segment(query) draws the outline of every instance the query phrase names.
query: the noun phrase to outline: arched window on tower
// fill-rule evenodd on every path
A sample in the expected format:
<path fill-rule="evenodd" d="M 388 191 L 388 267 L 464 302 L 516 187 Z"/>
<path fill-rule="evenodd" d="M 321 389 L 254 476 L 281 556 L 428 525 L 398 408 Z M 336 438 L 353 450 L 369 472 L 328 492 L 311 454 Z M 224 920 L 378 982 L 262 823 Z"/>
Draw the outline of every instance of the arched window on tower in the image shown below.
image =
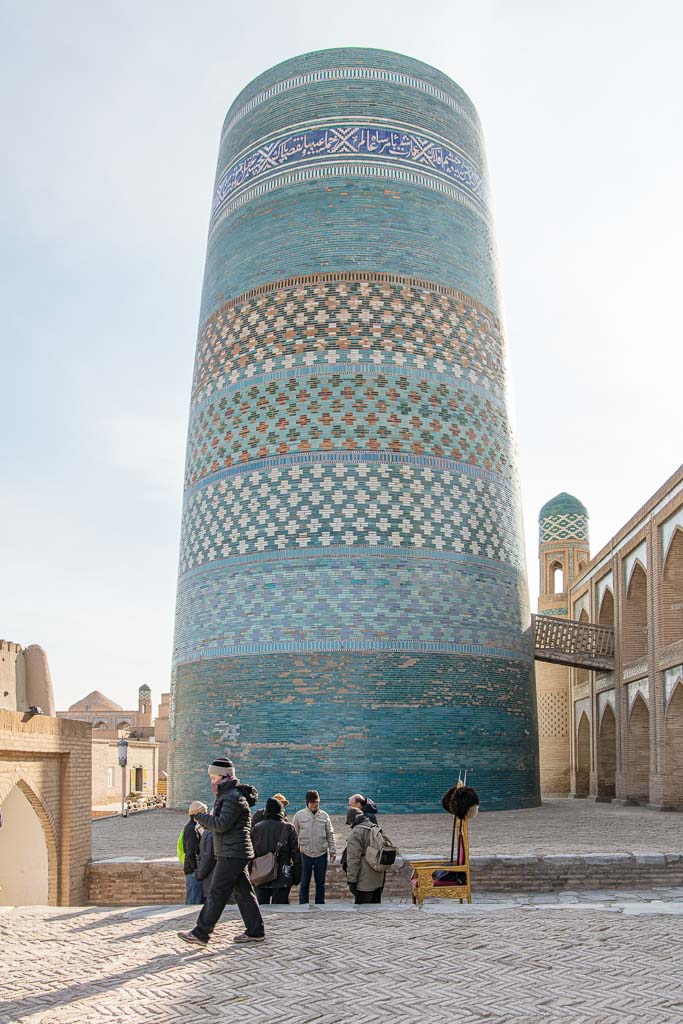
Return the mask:
<path fill-rule="evenodd" d="M 550 567 L 550 575 L 553 594 L 560 594 L 564 592 L 564 574 L 562 564 L 559 562 L 553 562 Z"/>

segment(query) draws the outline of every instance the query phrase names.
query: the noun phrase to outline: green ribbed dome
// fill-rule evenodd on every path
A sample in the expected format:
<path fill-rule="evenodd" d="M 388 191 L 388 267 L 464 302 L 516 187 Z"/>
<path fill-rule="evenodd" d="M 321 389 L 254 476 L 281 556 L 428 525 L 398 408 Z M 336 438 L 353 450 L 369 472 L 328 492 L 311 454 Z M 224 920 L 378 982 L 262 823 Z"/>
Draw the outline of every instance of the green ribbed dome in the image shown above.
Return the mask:
<path fill-rule="evenodd" d="M 539 513 L 539 522 L 544 519 L 559 515 L 582 515 L 588 518 L 588 512 L 584 505 L 575 497 L 565 492 L 561 492 L 544 504 Z"/>

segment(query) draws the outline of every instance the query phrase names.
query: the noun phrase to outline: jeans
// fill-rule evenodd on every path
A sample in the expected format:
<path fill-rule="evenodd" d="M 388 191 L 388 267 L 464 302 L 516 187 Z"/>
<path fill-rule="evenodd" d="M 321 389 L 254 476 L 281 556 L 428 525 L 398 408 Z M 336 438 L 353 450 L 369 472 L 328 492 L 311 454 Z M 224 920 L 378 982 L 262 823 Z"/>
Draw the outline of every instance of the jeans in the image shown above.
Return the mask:
<path fill-rule="evenodd" d="M 299 892 L 299 904 L 309 904 L 309 893 L 311 877 L 313 874 L 315 881 L 315 904 L 325 904 L 325 881 L 328 859 L 327 853 L 314 857 L 310 857 L 302 852 L 301 856 L 302 864 L 302 874 Z"/>
<path fill-rule="evenodd" d="M 190 874 L 185 875 L 186 897 L 185 901 L 186 905 L 202 904 L 204 899 L 202 882 L 196 879 L 194 871 Z"/>
<path fill-rule="evenodd" d="M 192 934 L 207 940 L 212 933 L 233 891 L 238 908 L 244 922 L 246 933 L 252 936 L 261 936 L 265 933 L 263 921 L 257 900 L 247 871 L 248 859 L 218 857 L 209 892 Z"/>
<path fill-rule="evenodd" d="M 255 891 L 259 905 L 267 905 L 272 903 L 274 905 L 285 905 L 289 904 L 290 886 L 286 886 L 274 888 L 270 888 L 263 886 L 256 886 Z"/>

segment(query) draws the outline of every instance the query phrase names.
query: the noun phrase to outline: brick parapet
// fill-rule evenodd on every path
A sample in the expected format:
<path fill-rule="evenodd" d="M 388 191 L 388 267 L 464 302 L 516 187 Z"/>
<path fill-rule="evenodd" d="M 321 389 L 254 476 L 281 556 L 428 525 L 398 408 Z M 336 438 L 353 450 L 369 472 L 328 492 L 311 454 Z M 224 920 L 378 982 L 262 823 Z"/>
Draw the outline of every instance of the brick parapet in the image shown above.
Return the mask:
<path fill-rule="evenodd" d="M 474 892 L 545 892 L 569 890 L 634 889 L 642 890 L 683 885 L 683 853 L 631 852 L 630 853 L 562 854 L 535 856 L 531 854 L 475 856 L 471 858 L 472 881 Z M 92 862 L 88 868 L 88 902 L 93 905 L 110 906 L 134 906 L 183 903 L 185 896 L 184 876 L 178 860 L 168 858 L 148 861 L 125 860 Z M 410 870 L 407 864 L 399 871 L 386 875 L 385 898 L 411 898 Z M 351 898 L 344 873 L 339 864 L 329 865 L 325 894 L 328 900 Z M 414 861 L 436 859 L 429 854 L 413 857 Z M 294 886 L 290 899 L 296 903 L 298 890 Z"/>

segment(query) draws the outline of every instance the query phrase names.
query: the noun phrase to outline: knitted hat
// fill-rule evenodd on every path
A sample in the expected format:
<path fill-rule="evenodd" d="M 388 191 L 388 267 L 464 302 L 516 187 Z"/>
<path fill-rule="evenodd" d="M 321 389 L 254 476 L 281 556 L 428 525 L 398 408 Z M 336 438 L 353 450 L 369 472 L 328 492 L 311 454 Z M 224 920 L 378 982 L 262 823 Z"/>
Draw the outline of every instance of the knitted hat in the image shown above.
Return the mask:
<path fill-rule="evenodd" d="M 235 778 L 235 772 L 233 762 L 226 758 L 222 758 L 215 758 L 208 768 L 208 773 L 219 776 L 226 776 L 231 778 Z"/>
<path fill-rule="evenodd" d="M 280 793 L 275 793 L 277 794 L 273 794 L 273 799 L 277 800 L 285 807 L 289 806 L 289 802 L 284 795 Z"/>
<path fill-rule="evenodd" d="M 208 808 L 203 802 L 199 801 L 194 801 L 190 804 L 188 814 L 193 815 L 199 813 L 207 813 Z"/>

